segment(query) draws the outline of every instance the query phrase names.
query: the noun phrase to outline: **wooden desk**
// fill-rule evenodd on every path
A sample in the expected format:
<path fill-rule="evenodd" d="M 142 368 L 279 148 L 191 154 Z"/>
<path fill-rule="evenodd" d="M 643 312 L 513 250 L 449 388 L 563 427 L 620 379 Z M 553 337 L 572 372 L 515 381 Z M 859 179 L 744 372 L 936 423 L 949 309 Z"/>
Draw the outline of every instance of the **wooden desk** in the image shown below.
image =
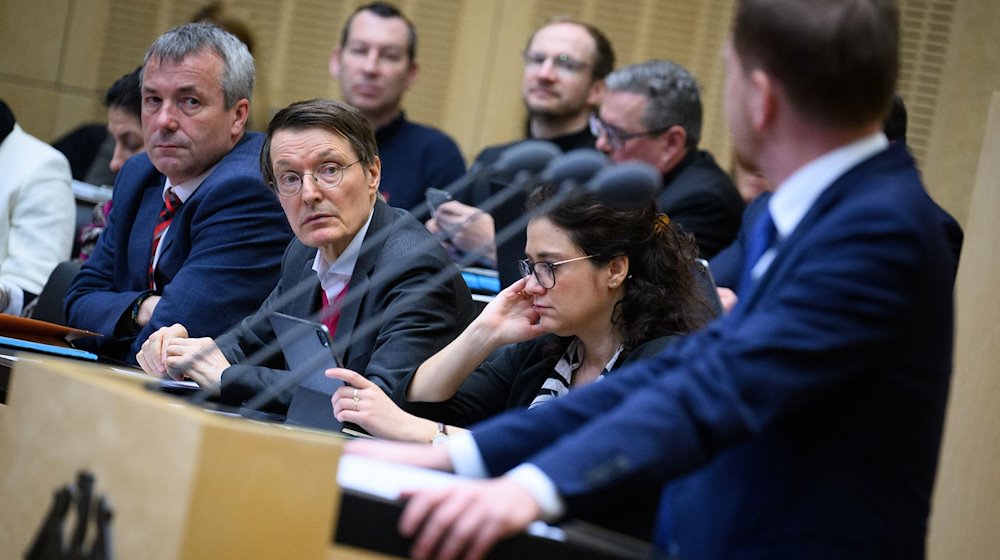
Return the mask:
<path fill-rule="evenodd" d="M 74 481 L 81 468 L 95 475 L 95 493 L 105 495 L 113 509 L 112 540 L 117 559 L 386 558 L 370 552 L 331 544 L 340 499 L 335 474 L 343 439 L 335 435 L 221 416 L 145 388 L 146 380 L 100 365 L 23 353 L 11 376 L 6 405 L 0 405 L 0 558 L 22 557 L 32 542 L 57 488 Z"/>

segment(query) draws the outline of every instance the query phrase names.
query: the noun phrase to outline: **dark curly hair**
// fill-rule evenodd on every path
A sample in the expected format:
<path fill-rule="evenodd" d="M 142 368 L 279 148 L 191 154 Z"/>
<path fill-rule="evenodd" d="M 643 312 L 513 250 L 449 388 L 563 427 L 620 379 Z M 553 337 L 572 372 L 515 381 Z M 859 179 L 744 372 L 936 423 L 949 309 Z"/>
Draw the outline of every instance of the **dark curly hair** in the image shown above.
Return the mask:
<path fill-rule="evenodd" d="M 567 233 L 569 239 L 587 255 L 598 255 L 588 261 L 594 267 L 604 266 L 614 257 L 624 255 L 629 258 L 629 269 L 624 285 L 624 296 L 616 305 L 611 321 L 622 335 L 625 353 L 648 341 L 666 335 L 687 333 L 703 326 L 710 314 L 706 302 L 698 290 L 693 272 L 694 261 L 698 253 L 694 238 L 673 226 L 666 217 L 658 212 L 654 202 L 636 210 L 618 210 L 608 206 L 592 195 L 581 195 L 535 218 L 545 218 Z M 535 210 L 558 191 L 551 185 L 541 185 L 529 196 L 526 205 L 528 211 Z M 558 353 L 564 350 L 570 339 L 564 339 L 552 351 Z"/>

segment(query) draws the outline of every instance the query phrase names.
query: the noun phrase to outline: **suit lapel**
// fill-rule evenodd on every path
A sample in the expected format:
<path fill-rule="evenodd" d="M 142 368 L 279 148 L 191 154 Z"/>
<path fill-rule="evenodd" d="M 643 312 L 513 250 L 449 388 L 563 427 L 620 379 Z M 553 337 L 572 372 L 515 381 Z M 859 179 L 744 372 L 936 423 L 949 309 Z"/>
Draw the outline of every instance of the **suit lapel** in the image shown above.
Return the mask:
<path fill-rule="evenodd" d="M 787 239 L 781 240 L 775 258 L 749 295 L 744 310 L 754 306 L 763 293 L 767 292 L 772 282 L 781 282 L 786 275 L 791 261 L 795 259 L 802 239 L 810 234 L 818 222 L 834 208 L 845 202 L 844 198 L 850 196 L 850 190 L 856 186 L 859 180 L 864 180 L 887 166 L 896 165 L 899 159 L 898 152 L 892 148 L 879 152 L 848 170 L 838 178 L 819 196 Z"/>
<path fill-rule="evenodd" d="M 369 241 L 392 222 L 393 210 L 379 198 L 374 207 L 372 220 L 364 240 L 350 281 L 334 339 L 336 349 L 342 353 L 343 362 L 347 364 L 351 358 L 352 337 L 360 319 L 369 319 L 362 316 L 361 311 L 370 293 L 370 276 L 383 246 L 384 239 L 375 245 Z"/>

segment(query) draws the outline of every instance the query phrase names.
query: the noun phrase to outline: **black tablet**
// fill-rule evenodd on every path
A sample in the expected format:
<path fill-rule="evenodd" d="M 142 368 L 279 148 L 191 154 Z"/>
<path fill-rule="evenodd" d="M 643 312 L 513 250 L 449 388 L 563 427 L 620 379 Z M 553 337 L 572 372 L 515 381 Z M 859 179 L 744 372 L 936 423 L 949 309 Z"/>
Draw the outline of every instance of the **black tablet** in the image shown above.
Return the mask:
<path fill-rule="evenodd" d="M 269 319 L 285 358 L 286 363 L 292 375 L 301 380 L 301 384 L 308 388 L 330 394 L 343 385 L 343 381 L 327 378 L 324 374 L 325 370 L 342 366 L 327 328 L 324 324 L 275 312 Z"/>

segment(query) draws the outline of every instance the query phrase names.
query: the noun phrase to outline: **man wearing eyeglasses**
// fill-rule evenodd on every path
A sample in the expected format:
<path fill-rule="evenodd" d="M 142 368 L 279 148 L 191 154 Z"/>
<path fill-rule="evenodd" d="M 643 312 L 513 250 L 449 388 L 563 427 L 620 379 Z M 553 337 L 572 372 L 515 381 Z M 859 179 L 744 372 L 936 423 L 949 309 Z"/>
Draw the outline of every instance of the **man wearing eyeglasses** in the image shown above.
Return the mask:
<path fill-rule="evenodd" d="M 590 123 L 592 131 L 597 138 L 597 148 L 617 162 L 637 160 L 653 164 L 663 175 L 663 188 L 658 198 L 660 209 L 685 230 L 694 235 L 703 258 L 710 258 L 735 240 L 741 221 L 743 202 L 732 181 L 707 151 L 698 149 L 702 123 L 702 106 L 697 84 L 693 76 L 682 66 L 670 61 L 654 60 L 627 66 L 610 73 L 606 80 L 607 89 L 598 113 L 591 116 Z"/>
<path fill-rule="evenodd" d="M 376 2 L 358 7 L 343 27 L 339 46 L 334 49 L 329 62 L 330 74 L 339 81 L 343 100 L 361 111 L 375 131 L 379 154 L 383 161 L 381 195 L 393 206 L 409 210 L 422 202 L 427 188 L 446 186 L 465 173 L 465 162 L 455 142 L 440 130 L 407 120 L 401 106 L 404 94 L 415 82 L 419 68 L 416 59 L 416 31 L 414 25 L 395 7 L 385 2 Z"/>
<path fill-rule="evenodd" d="M 614 52 L 609 40 L 600 30 L 590 24 L 560 16 L 533 33 L 522 55 L 524 65 L 521 93 L 528 115 L 527 129 L 529 138 L 551 141 L 564 151 L 580 148 L 594 148 L 595 138 L 588 125 L 588 116 L 600 102 L 604 91 L 604 78 L 614 67 Z M 524 196 L 516 196 L 488 215 L 475 208 L 504 186 L 484 181 L 459 194 L 458 199 L 441 205 L 427 224 L 428 229 L 446 239 L 459 254 L 475 251 L 483 252 L 482 264 L 498 269 L 502 285 L 507 285 L 520 277 L 515 262 L 523 256 L 525 236 L 523 231 L 498 247 L 494 247 L 495 231 L 514 221 L 523 211 Z M 471 169 L 494 163 L 503 151 L 518 142 L 513 142 L 486 148 L 477 157 Z"/>
<path fill-rule="evenodd" d="M 283 256 L 280 280 L 263 305 L 228 334 L 217 338 L 191 338 L 182 324 L 160 329 L 144 343 L 137 359 L 143 369 L 156 376 L 189 377 L 226 404 L 238 406 L 264 392 L 273 392 L 267 411 L 286 414 L 289 423 L 339 431 L 330 400 L 338 385 L 318 372 L 283 390 L 271 389 L 289 375 L 283 355 L 267 351 L 277 339 L 268 319 L 276 312 L 302 318 L 322 320 L 333 335 L 333 344 L 345 367 L 361 373 L 388 394 L 399 380 L 461 333 L 475 315 L 470 293 L 460 274 L 426 229 L 405 210 L 390 208 L 378 195 L 382 167 L 371 128 L 361 112 L 341 102 L 318 99 L 295 103 L 277 113 L 269 125 L 260 163 L 264 177 L 275 191 L 295 236 Z"/>

